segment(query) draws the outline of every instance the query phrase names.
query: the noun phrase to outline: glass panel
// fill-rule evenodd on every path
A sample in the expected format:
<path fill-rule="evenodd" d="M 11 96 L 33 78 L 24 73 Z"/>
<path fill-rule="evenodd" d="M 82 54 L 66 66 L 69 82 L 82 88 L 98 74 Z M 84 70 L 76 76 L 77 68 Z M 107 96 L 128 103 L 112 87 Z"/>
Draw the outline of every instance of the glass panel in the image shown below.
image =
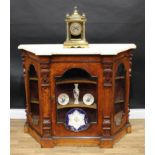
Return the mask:
<path fill-rule="evenodd" d="M 125 79 L 126 73 L 125 68 L 123 64 L 119 64 L 116 74 L 115 81 L 115 93 L 114 108 L 115 114 L 114 112 L 114 117 L 115 125 L 117 126 L 121 125 L 122 118 L 125 112 L 125 91 L 126 81 L 126 77 Z"/>
<path fill-rule="evenodd" d="M 97 123 L 97 78 L 95 77 L 91 77 L 89 73 L 88 73 L 84 70 L 77 68 L 73 68 L 75 69 L 71 69 L 65 72 L 62 77 L 56 77 L 56 94 L 57 114 L 57 123 L 66 123 L 67 114 L 69 111 L 73 111 L 74 113 L 74 109 L 82 109 L 87 116 L 88 118 L 88 123 Z"/>
<path fill-rule="evenodd" d="M 30 93 L 30 111 L 32 118 L 32 122 L 34 125 L 38 125 L 39 123 L 39 116 L 40 112 L 39 107 L 39 101 L 38 86 L 38 79 L 37 74 L 33 65 L 30 65 L 29 74 L 29 82 L 30 86 L 29 84 L 30 90 L 29 89 Z"/>

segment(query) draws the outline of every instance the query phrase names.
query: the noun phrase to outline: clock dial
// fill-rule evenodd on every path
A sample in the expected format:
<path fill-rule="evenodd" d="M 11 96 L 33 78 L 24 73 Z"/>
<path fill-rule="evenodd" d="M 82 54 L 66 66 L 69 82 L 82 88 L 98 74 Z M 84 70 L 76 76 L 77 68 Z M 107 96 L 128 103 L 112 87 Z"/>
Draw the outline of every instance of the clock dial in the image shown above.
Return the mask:
<path fill-rule="evenodd" d="M 71 24 L 70 27 L 70 31 L 72 35 L 77 36 L 81 34 L 82 28 L 80 23 L 75 22 Z"/>

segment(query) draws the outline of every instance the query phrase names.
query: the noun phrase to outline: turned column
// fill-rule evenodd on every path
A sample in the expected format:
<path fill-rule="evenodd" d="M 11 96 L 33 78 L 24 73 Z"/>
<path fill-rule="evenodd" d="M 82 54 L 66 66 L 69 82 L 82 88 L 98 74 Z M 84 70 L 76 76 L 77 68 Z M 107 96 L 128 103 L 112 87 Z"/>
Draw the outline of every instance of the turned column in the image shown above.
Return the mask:
<path fill-rule="evenodd" d="M 49 58 L 45 59 L 43 59 L 45 60 L 40 63 L 40 75 L 41 81 L 40 79 L 41 83 L 41 103 L 42 115 L 41 113 L 42 117 L 42 133 L 43 137 L 49 137 L 51 132 L 51 127 L 50 110 L 51 107 L 50 102 L 50 63 L 48 59 Z"/>
<path fill-rule="evenodd" d="M 102 131 L 102 137 L 100 147 L 112 147 L 113 143 L 112 145 L 111 130 L 111 113 L 112 101 L 113 98 L 112 93 L 112 81 L 113 67 L 113 63 L 110 57 L 105 57 L 107 58 L 104 58 L 102 63 L 103 69 L 103 104 L 103 114 Z"/>
<path fill-rule="evenodd" d="M 130 90 L 130 82 L 131 78 L 132 64 L 132 59 L 133 55 L 130 50 L 128 53 L 127 59 L 126 63 L 127 61 L 127 77 L 126 81 L 127 79 L 126 84 L 126 89 L 127 87 L 126 92 L 126 104 L 127 102 L 126 106 L 126 110 L 127 114 L 126 117 L 127 131 L 129 133 L 131 133 L 132 130 L 131 127 L 129 120 L 129 115 L 130 111 L 129 104 Z"/>
<path fill-rule="evenodd" d="M 30 112 L 29 107 L 29 89 L 28 74 L 28 70 L 26 60 L 27 60 L 26 57 L 26 52 L 22 51 L 21 54 L 22 59 L 23 71 L 24 80 L 25 84 L 25 88 L 26 102 L 26 107 L 25 111 L 26 115 L 26 119 L 24 127 L 24 132 L 28 132 L 28 124 L 29 120 L 28 122 L 29 115 L 28 117 L 29 113 L 29 110 Z"/>

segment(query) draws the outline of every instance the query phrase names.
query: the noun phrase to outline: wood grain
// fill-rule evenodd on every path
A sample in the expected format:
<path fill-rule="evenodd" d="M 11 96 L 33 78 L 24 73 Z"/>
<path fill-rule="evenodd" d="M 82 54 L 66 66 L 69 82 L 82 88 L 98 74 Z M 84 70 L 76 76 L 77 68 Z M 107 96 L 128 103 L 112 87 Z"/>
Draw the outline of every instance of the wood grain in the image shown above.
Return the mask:
<path fill-rule="evenodd" d="M 114 142 L 124 135 L 129 132 L 131 127 L 128 119 L 129 109 L 130 76 L 132 55 L 131 57 L 131 48 L 116 55 L 89 55 L 85 56 L 79 55 L 69 55 L 41 56 L 35 55 L 28 51 L 21 50 L 21 53 L 23 65 L 23 70 L 25 83 L 26 101 L 26 119 L 25 130 L 41 144 L 41 147 L 53 147 L 56 145 L 66 145 L 70 144 L 74 145 L 78 145 L 77 140 L 81 146 L 96 145 L 100 147 L 113 147 Z M 96 100 L 95 102 L 97 106 L 92 108 L 97 110 L 92 114 L 96 114 L 97 119 L 97 123 L 91 124 L 89 128 L 80 132 L 73 132 L 66 129 L 65 125 L 57 122 L 59 104 L 57 107 L 57 97 L 59 93 L 66 92 L 72 95 L 72 88 L 69 84 L 74 82 L 83 83 L 80 92 L 84 93 L 84 91 L 92 93 Z M 123 112 L 119 117 L 115 117 L 116 113 Z M 83 104 L 79 104 L 78 107 L 85 108 L 89 107 L 83 107 Z M 118 100 L 117 99 L 123 103 L 115 104 Z M 94 117 L 88 111 L 89 117 Z M 37 116 L 38 120 L 36 121 L 33 116 Z M 122 70 L 120 66 L 123 66 L 123 72 L 119 72 Z M 76 70 L 78 74 L 74 74 Z M 60 77 L 59 81 L 56 80 Z M 65 107 L 63 113 L 66 110 Z M 94 81 L 94 76 L 96 80 Z"/>
<path fill-rule="evenodd" d="M 48 155 L 46 154 L 53 155 L 80 155 L 107 155 L 134 155 L 132 154 L 139 155 L 144 155 L 144 128 L 144 120 L 130 120 L 132 127 L 132 133 L 125 136 L 115 144 L 113 148 L 107 148 L 102 149 L 98 147 L 63 147 L 57 146 L 53 148 L 40 148 L 40 144 L 36 141 L 28 134 L 24 133 L 24 129 L 23 128 L 25 121 L 26 120 L 11 120 L 11 155 Z"/>

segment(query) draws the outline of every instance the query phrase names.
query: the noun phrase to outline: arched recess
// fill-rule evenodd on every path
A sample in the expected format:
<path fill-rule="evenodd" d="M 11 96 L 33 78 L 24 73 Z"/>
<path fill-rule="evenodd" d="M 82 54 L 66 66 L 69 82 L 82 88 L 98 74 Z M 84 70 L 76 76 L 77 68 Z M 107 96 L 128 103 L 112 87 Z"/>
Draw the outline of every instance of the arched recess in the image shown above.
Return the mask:
<path fill-rule="evenodd" d="M 75 78 L 79 77 L 84 78 L 91 78 L 91 76 L 86 70 L 79 68 L 72 68 L 68 70 L 64 72 L 65 73 L 61 76 L 65 78 L 71 78 L 69 77 Z"/>
<path fill-rule="evenodd" d="M 88 119 L 90 124 L 93 123 L 97 123 L 97 105 L 98 95 L 97 86 L 98 88 L 97 81 L 97 77 L 91 76 L 92 75 L 85 70 L 86 69 L 80 68 L 71 68 L 67 70 L 60 76 L 55 77 L 56 85 L 55 90 L 57 115 L 57 123 L 64 123 L 65 121 L 65 116 L 67 112 L 68 111 L 73 108 L 80 108 L 84 110 L 88 115 Z M 58 99 L 59 95 L 61 94 L 64 93 L 68 95 L 69 97 L 69 102 L 68 104 L 64 106 L 59 104 Z M 93 104 L 89 106 L 83 103 L 83 96 L 88 93 L 91 94 L 92 94 L 94 98 L 94 102 Z M 79 94 L 79 100 L 78 98 L 79 104 L 75 105 L 74 103 L 75 99 L 73 93 L 73 89 L 75 88 L 75 84 L 78 84 Z"/>
<path fill-rule="evenodd" d="M 116 129 L 119 129 L 122 125 L 124 123 L 125 115 L 124 116 L 125 112 L 125 108 L 126 100 L 125 102 L 126 96 L 125 98 L 126 90 L 126 72 L 125 65 L 123 63 L 119 63 L 121 64 L 118 64 L 115 74 L 115 79 L 114 96 L 114 125 Z"/>
<path fill-rule="evenodd" d="M 38 76 L 36 71 L 34 65 L 31 64 L 29 67 L 28 74 L 29 74 L 28 78 L 29 76 L 29 92 L 30 100 L 29 104 L 30 103 L 29 107 L 31 119 L 31 123 L 36 126 L 37 125 L 39 125 L 40 108 L 39 98 L 38 81 Z"/>

